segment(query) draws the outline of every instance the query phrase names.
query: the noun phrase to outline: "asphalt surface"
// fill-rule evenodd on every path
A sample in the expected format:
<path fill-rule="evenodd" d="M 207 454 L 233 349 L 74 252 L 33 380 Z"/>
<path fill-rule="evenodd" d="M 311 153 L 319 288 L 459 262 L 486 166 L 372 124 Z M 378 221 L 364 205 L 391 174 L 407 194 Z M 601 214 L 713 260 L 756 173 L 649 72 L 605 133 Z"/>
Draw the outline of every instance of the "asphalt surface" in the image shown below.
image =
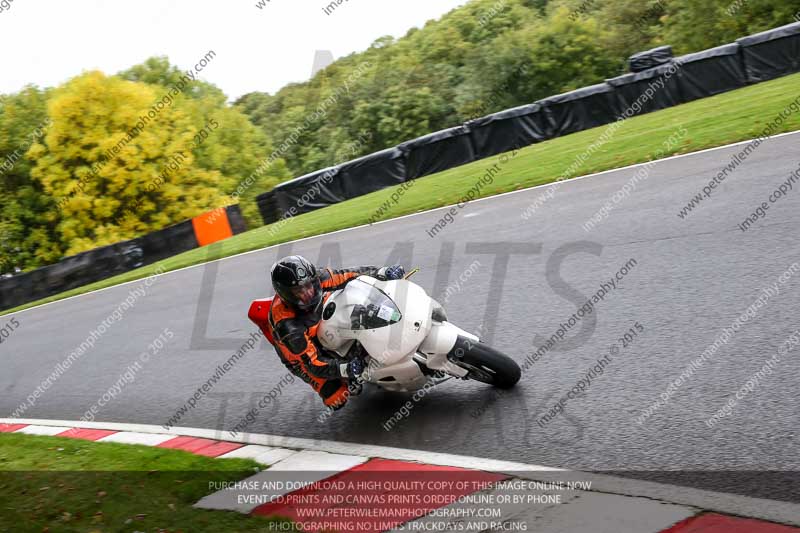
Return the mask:
<path fill-rule="evenodd" d="M 678 483 L 768 498 L 800 501 L 797 491 L 799 390 L 800 350 L 781 357 L 775 368 L 712 429 L 705 424 L 768 360 L 800 325 L 797 316 L 800 275 L 791 276 L 767 302 L 641 425 L 636 419 L 739 316 L 800 257 L 797 225 L 800 220 L 800 186 L 769 208 L 767 216 L 744 233 L 736 226 L 800 166 L 800 134 L 769 139 L 683 221 L 676 214 L 742 147 L 731 147 L 659 162 L 593 231 L 585 232 L 583 225 L 636 171 L 622 170 L 562 184 L 555 196 L 526 221 L 520 215 L 545 189 L 535 189 L 468 204 L 434 239 L 425 232 L 446 213 L 441 210 L 271 248 L 161 276 L 153 281 L 147 292 L 23 413 L 23 417 L 78 420 L 167 327 L 173 336 L 95 416 L 101 421 L 164 424 L 254 331 L 246 316 L 250 299 L 271 295 L 266 270 L 277 257 L 292 252 L 335 266 L 398 263 L 422 268 L 414 279 L 444 302 L 451 321 L 468 330 L 480 330 L 495 346 L 521 362 L 535 350 L 534 339 L 549 337 L 632 258 L 637 262 L 614 290 L 551 351 L 530 367 L 515 390 L 498 396 L 483 383 L 450 381 L 427 393 L 390 432 L 382 426 L 412 396 L 370 390 L 321 423 L 322 401 L 300 380 L 282 388 L 245 431 L 421 449 L 586 470 L 637 471 L 625 474 L 662 480 L 665 470 Z M 136 282 L 15 314 L 21 326 L 1 345 L 0 414 L 8 417 L 36 388 L 142 282 Z M 177 424 L 230 430 L 263 395 L 278 385 L 287 372 L 264 342 L 246 355 Z M 580 397 L 568 401 L 565 413 L 542 426 L 536 422 L 616 345 L 611 361 Z M 619 339 L 638 322 L 643 329 L 626 348 Z M 739 477 L 717 475 L 723 471 L 738 471 Z M 446 289 L 462 276 L 461 288 Z M 779 471 L 775 476 L 747 472 Z M 512 252 L 504 266 L 502 251 Z"/>

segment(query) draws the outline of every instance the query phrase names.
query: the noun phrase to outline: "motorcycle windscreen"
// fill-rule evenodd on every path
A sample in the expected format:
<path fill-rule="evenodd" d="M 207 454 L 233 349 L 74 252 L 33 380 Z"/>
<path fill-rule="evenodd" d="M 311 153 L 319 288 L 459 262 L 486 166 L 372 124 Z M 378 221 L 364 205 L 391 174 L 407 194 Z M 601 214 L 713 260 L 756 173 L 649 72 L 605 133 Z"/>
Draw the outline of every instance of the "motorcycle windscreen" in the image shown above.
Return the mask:
<path fill-rule="evenodd" d="M 396 323 L 402 319 L 402 315 L 396 304 L 386 293 L 363 281 L 356 279 L 347 284 L 345 288 L 334 298 L 326 304 L 323 313 L 323 320 L 328 321 L 331 325 L 340 329 L 361 330 L 370 330 L 386 327 Z"/>

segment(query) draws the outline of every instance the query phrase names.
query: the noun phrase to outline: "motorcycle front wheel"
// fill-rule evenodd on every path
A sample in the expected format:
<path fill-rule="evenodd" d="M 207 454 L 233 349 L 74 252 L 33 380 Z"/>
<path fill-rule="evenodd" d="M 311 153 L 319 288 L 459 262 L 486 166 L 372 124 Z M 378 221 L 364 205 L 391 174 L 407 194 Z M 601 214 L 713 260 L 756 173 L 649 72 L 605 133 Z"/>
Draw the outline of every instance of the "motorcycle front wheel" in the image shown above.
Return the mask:
<path fill-rule="evenodd" d="M 504 389 L 509 389 L 515 386 L 521 376 L 521 370 L 519 366 L 513 359 L 489 346 L 460 335 L 455 345 L 448 355 L 448 359 L 455 364 L 468 371 L 467 379 L 471 379 Z"/>

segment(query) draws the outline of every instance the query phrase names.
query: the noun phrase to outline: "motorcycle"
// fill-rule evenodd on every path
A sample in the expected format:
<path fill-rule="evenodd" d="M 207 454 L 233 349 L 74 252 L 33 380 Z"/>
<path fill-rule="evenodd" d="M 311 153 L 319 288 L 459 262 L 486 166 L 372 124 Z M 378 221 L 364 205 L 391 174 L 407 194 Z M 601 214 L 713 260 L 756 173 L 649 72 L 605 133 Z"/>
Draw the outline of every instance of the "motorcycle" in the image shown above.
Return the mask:
<path fill-rule="evenodd" d="M 520 380 L 521 369 L 512 358 L 480 342 L 478 337 L 448 322 L 444 308 L 418 285 L 408 280 L 413 272 L 401 280 L 383 281 L 364 275 L 351 280 L 345 287 L 330 294 L 323 304 L 322 319 L 317 328 L 317 337 L 323 348 L 347 361 L 354 357 L 363 357 L 367 366 L 362 380 L 390 391 L 411 392 L 454 378 L 475 380 L 503 389 L 510 389 Z M 251 305 L 250 318 L 257 324 L 267 317 L 269 300 L 258 300 Z"/>

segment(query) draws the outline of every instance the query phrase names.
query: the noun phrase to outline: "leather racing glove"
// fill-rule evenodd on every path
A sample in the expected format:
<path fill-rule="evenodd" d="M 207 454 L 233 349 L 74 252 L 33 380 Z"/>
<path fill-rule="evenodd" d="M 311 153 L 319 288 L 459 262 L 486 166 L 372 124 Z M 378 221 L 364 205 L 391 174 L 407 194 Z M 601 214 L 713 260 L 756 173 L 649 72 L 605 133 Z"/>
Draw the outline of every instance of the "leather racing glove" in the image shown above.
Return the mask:
<path fill-rule="evenodd" d="M 378 272 L 377 278 L 385 281 L 402 279 L 405 275 L 405 270 L 403 266 L 399 265 L 393 265 L 395 266 L 382 267 Z"/>

